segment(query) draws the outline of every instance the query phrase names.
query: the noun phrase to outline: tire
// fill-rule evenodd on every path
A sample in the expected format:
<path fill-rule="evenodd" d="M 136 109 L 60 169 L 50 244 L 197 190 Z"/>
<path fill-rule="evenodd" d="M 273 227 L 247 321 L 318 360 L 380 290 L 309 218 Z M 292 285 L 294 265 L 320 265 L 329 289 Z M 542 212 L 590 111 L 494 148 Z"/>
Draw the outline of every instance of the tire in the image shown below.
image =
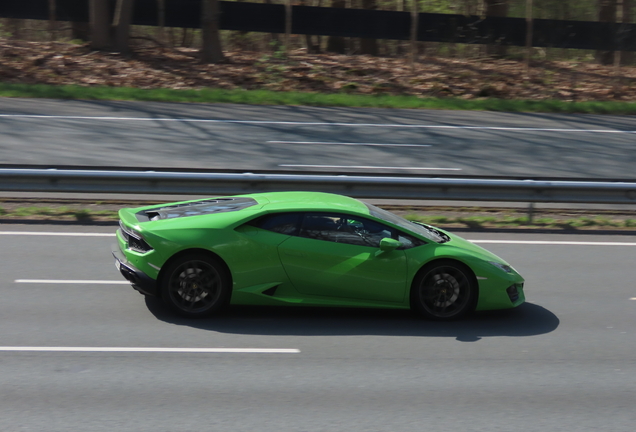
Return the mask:
<path fill-rule="evenodd" d="M 464 265 L 455 261 L 441 260 L 429 264 L 423 267 L 414 279 L 411 291 L 411 308 L 424 317 L 432 320 L 447 321 L 458 319 L 473 311 L 476 305 L 478 293 L 477 284 L 472 271 Z"/>
<path fill-rule="evenodd" d="M 165 304 L 173 311 L 182 316 L 190 318 L 199 318 L 211 316 L 224 308 L 229 302 L 231 291 L 230 279 L 224 267 L 215 259 L 209 256 L 197 254 L 190 254 L 181 257 L 168 265 L 160 283 L 161 296 Z"/>

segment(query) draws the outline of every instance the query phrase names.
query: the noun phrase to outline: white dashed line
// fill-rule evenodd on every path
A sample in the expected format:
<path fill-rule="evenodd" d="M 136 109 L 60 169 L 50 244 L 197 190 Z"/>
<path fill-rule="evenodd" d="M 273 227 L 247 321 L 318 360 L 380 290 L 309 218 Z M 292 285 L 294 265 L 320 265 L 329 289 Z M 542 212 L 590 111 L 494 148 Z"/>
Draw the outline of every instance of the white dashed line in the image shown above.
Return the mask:
<path fill-rule="evenodd" d="M 14 283 L 35 284 L 78 284 L 93 285 L 97 284 L 108 285 L 130 284 L 130 281 L 120 280 L 60 280 L 38 279 L 18 279 L 14 281 Z"/>
<path fill-rule="evenodd" d="M 132 352 L 136 353 L 140 352 L 151 353 L 256 353 L 293 354 L 300 353 L 299 349 L 254 348 L 174 348 L 152 347 L 66 347 L 22 346 L 0 346 L 0 351 L 10 352 L 114 352 L 127 353 Z"/>
<path fill-rule="evenodd" d="M 431 145 L 421 144 L 406 144 L 384 143 L 355 143 L 333 142 L 320 142 L 298 141 L 267 141 L 267 143 L 276 144 L 289 144 L 312 145 L 352 146 L 367 146 L 390 147 L 431 147 Z"/>
<path fill-rule="evenodd" d="M 310 168 L 337 168 L 360 169 L 380 169 L 403 170 L 424 170 L 447 171 L 459 171 L 463 169 L 459 168 L 447 168 L 425 167 L 406 167 L 384 166 L 352 166 L 330 165 L 314 165 L 292 164 L 279 164 L 280 167 L 287 167 Z"/>

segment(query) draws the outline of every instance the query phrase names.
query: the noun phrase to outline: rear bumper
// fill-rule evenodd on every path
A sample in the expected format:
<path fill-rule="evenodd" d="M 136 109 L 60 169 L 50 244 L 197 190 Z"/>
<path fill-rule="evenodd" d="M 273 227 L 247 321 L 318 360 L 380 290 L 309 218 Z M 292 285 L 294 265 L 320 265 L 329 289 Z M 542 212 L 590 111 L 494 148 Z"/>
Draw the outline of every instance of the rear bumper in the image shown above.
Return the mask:
<path fill-rule="evenodd" d="M 115 260 L 115 265 L 124 278 L 129 281 L 134 289 L 145 295 L 158 296 L 157 282 L 146 274 L 130 264 L 121 250 L 118 244 L 114 244 L 112 247 L 112 253 Z"/>

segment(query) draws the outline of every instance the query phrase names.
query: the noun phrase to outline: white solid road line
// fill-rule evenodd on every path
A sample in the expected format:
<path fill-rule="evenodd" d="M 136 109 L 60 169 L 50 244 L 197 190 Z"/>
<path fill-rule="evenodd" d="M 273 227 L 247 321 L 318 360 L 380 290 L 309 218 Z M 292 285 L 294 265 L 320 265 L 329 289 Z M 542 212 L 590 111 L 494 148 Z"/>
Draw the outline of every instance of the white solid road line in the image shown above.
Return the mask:
<path fill-rule="evenodd" d="M 9 352 L 7 351 L 16 352 L 119 352 L 123 353 L 130 352 L 172 353 L 270 353 L 291 354 L 300 353 L 299 349 L 254 348 L 175 348 L 153 347 L 61 347 L 29 346 L 0 346 L 0 351 Z"/>
<path fill-rule="evenodd" d="M 49 236 L 82 237 L 113 237 L 117 235 L 114 233 L 93 233 L 71 232 L 38 232 L 16 231 L 0 231 L 0 235 L 15 235 L 38 236 Z"/>
<path fill-rule="evenodd" d="M 387 124 L 359 123 L 319 122 L 270 121 L 266 120 L 229 120 L 185 118 L 152 118 L 130 117 L 96 116 L 43 115 L 7 114 L 0 114 L 0 118 L 16 118 L 86 120 L 111 121 L 167 122 L 173 122 L 247 124 L 315 126 L 371 127 L 404 128 L 467 130 L 487 130 L 529 132 L 551 132 L 574 133 L 603 133 L 626 134 L 636 134 L 636 130 L 594 129 L 537 128 L 493 126 L 445 125 L 415 124 L 401 124 L 391 123 Z"/>
<path fill-rule="evenodd" d="M 463 169 L 459 168 L 446 168 L 424 167 L 403 167 L 381 166 L 352 166 L 330 165 L 314 165 L 292 164 L 279 164 L 280 167 L 288 167 L 311 168 L 339 168 L 362 169 L 381 169 L 404 170 L 426 170 L 449 171 L 459 171 Z"/>
<path fill-rule="evenodd" d="M 532 245 L 566 245 L 589 246 L 636 246 L 636 243 L 624 242 L 593 242 L 571 241 L 544 241 L 522 240 L 469 240 L 470 242 L 478 244 L 509 244 Z"/>
<path fill-rule="evenodd" d="M 406 144 L 384 143 L 356 143 L 334 142 L 321 142 L 299 141 L 267 141 L 267 143 L 278 144 L 291 144 L 314 145 L 330 145 L 337 146 L 335 145 L 346 146 L 368 146 L 391 147 L 431 147 L 431 145 L 421 144 Z"/>
<path fill-rule="evenodd" d="M 14 281 L 14 283 L 37 284 L 84 284 L 88 285 L 93 284 L 101 284 L 108 285 L 125 284 L 130 285 L 130 282 L 125 280 L 62 280 L 40 279 L 18 279 Z"/>

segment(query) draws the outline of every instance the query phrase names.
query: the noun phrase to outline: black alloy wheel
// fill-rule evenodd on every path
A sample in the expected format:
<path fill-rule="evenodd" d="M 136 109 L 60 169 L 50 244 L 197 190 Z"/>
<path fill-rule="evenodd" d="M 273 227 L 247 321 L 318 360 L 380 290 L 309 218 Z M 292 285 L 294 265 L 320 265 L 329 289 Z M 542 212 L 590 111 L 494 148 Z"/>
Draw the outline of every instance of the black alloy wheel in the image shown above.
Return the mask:
<path fill-rule="evenodd" d="M 220 310 L 228 303 L 230 295 L 230 284 L 224 268 L 211 257 L 195 255 L 188 255 L 178 259 L 169 265 L 161 282 L 161 294 L 164 301 L 171 309 L 180 315 L 191 318 L 196 318 L 208 316 Z"/>
<path fill-rule="evenodd" d="M 438 261 L 425 266 L 415 278 L 411 291 L 411 307 L 417 312 L 427 318 L 435 320 L 452 320 L 457 319 L 474 310 L 477 298 L 477 287 L 472 274 L 468 268 L 458 263 L 450 261 Z"/>

